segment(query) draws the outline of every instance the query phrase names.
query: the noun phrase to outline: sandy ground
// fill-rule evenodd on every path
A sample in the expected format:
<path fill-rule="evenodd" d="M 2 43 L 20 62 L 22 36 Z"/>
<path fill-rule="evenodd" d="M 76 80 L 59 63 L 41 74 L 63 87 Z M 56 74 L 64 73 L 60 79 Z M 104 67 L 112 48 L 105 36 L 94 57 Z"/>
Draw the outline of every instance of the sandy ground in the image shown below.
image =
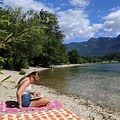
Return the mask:
<path fill-rule="evenodd" d="M 45 97 L 47 97 L 51 99 L 52 100 L 56 100 L 60 101 L 63 105 L 63 108 L 68 108 L 78 115 L 79 116 L 84 120 L 120 120 L 120 113 L 111 111 L 106 109 L 104 109 L 100 106 L 93 102 L 89 100 L 85 100 L 84 98 L 78 98 L 73 96 L 69 96 L 62 94 L 60 94 L 49 88 L 42 86 L 32 85 L 33 91 L 35 91 L 39 92 Z M 16 90 L 15 86 L 17 82 L 22 76 L 23 75 L 19 75 L 19 72 L 14 71 L 2 70 L 2 73 L 4 74 L 0 74 L 0 81 L 6 77 L 10 75 L 12 76 L 7 80 L 1 83 L 0 84 L 0 102 L 8 100 L 16 100 L 16 96 L 15 94 Z M 39 71 L 47 69 L 48 68 L 38 68 L 30 67 L 30 68 L 25 70 L 27 74 L 33 71 L 39 70 Z M 67 66 L 64 67 L 68 67 L 68 64 Z M 56 66 L 59 67 L 61 66 Z"/>

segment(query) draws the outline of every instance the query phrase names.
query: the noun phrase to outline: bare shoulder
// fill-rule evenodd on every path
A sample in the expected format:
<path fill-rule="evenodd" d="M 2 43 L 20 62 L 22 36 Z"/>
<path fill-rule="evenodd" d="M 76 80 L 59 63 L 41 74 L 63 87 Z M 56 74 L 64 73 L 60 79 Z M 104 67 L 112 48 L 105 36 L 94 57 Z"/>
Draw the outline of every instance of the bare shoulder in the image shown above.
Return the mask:
<path fill-rule="evenodd" d="M 25 84 L 29 84 L 30 82 L 30 81 L 29 77 L 24 78 L 21 82 L 21 85 Z"/>
<path fill-rule="evenodd" d="M 31 78 L 27 77 L 24 79 L 24 83 L 30 83 L 30 79 Z"/>

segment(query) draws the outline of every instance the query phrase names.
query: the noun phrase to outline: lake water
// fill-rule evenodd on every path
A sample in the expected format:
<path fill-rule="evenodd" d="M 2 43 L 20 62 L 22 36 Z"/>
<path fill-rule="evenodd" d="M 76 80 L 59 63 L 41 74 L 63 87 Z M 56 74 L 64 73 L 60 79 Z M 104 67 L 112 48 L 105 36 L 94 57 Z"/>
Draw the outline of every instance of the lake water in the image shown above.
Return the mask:
<path fill-rule="evenodd" d="M 84 98 L 93 100 L 104 107 L 110 108 L 113 110 L 115 110 L 120 111 L 120 63 L 103 63 L 99 64 L 90 64 L 82 66 L 77 67 L 61 68 L 54 68 L 47 70 L 41 72 L 41 75 L 42 81 L 40 81 L 40 84 L 48 87 L 52 88 L 61 93 L 64 93 L 70 95 L 78 96 Z"/>

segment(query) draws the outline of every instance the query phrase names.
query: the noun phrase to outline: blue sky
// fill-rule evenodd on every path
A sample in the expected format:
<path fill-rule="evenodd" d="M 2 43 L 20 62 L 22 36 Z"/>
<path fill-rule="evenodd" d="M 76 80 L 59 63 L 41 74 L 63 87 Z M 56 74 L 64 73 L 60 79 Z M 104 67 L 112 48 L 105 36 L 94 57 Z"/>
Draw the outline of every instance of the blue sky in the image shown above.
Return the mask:
<path fill-rule="evenodd" d="M 0 0 L 4 2 L 4 5 L 8 5 L 14 8 L 17 7 L 21 7 L 26 11 L 30 9 L 32 9 L 36 11 L 40 11 L 40 9 L 48 10 L 49 11 L 53 13 L 57 16 L 61 30 L 64 31 L 65 36 L 64 43 L 77 42 L 79 42 L 86 41 L 92 37 L 111 37 L 116 37 L 119 33 L 120 35 L 120 0 Z"/>

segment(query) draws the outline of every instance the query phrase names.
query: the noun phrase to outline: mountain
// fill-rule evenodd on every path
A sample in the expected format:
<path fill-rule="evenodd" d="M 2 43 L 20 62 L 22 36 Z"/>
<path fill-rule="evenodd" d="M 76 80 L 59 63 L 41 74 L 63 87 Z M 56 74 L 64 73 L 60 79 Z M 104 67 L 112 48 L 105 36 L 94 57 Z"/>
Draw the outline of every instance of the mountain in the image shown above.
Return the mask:
<path fill-rule="evenodd" d="M 90 56 L 94 55 L 99 56 L 103 56 L 107 54 L 116 52 L 120 52 L 120 35 L 119 35 L 115 38 L 106 37 L 92 38 L 85 42 L 79 42 L 81 43 L 74 42 L 67 44 L 64 45 L 67 47 L 67 51 L 72 51 L 70 50 L 76 49 L 80 54 L 81 55 L 85 55 Z"/>

